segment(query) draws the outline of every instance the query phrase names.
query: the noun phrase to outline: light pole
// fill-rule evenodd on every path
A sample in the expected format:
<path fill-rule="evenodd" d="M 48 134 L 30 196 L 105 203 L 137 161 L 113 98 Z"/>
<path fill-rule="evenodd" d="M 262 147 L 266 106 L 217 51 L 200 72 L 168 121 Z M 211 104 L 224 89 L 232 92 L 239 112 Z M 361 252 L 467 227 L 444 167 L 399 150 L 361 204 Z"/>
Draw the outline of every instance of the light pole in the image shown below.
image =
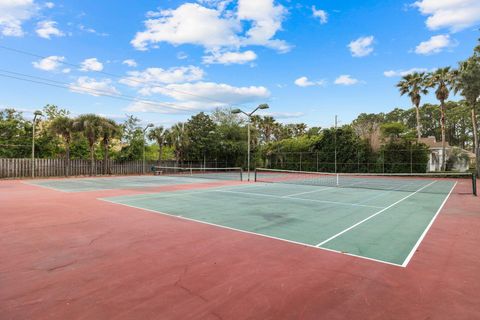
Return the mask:
<path fill-rule="evenodd" d="M 36 123 L 37 117 L 38 117 L 42 116 L 42 112 L 37 110 L 37 111 L 34 112 L 34 116 L 32 122 L 32 141 L 31 164 L 31 168 L 32 178 L 36 177 L 35 176 L 35 171 L 34 173 L 35 167 L 35 133 Z"/>
<path fill-rule="evenodd" d="M 247 130 L 247 180 L 250 181 L 250 151 L 251 147 L 250 138 L 250 129 L 251 119 L 254 113 L 258 110 L 267 109 L 269 108 L 268 104 L 262 104 L 258 106 L 255 109 L 249 113 L 247 113 L 238 108 L 233 110 L 232 111 L 233 114 L 237 114 L 242 113 L 248 117 Z"/>
<path fill-rule="evenodd" d="M 146 167 L 145 169 L 146 163 L 145 155 L 146 143 L 146 139 L 145 134 L 148 129 L 153 127 L 155 126 L 151 123 L 150 122 L 143 130 L 143 174 L 146 174 Z"/>

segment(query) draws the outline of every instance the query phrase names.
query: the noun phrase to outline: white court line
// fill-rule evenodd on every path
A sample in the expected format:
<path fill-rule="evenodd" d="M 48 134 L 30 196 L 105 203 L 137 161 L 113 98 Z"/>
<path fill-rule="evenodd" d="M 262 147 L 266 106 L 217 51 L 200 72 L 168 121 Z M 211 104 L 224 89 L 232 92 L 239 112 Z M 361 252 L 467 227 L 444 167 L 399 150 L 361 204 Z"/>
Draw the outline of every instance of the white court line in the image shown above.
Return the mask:
<path fill-rule="evenodd" d="M 43 188 L 60 192 L 67 193 L 73 193 L 72 191 L 68 191 L 60 189 L 53 187 L 40 184 L 37 184 L 26 181 L 21 181 L 21 183 L 26 184 L 32 186 Z"/>
<path fill-rule="evenodd" d="M 349 206 L 356 206 L 363 207 L 374 208 L 378 209 L 383 207 L 365 205 L 351 204 L 353 203 L 338 202 L 322 200 L 309 199 L 292 197 L 290 196 L 280 196 L 265 194 L 253 193 L 237 191 L 226 190 L 222 190 L 218 189 L 220 190 L 214 190 L 218 192 L 232 193 L 250 195 L 264 197 L 268 197 L 280 199 L 290 199 L 302 201 L 312 202 L 323 203 L 327 203 L 340 205 Z"/>
<path fill-rule="evenodd" d="M 413 183 L 409 183 L 405 184 L 391 188 L 380 190 L 381 191 L 380 194 L 378 194 L 369 198 L 367 198 L 363 201 L 357 202 L 357 204 L 362 204 L 370 201 L 384 196 L 394 191 L 409 192 L 409 191 L 400 190 L 398 189 L 413 185 L 417 187 L 419 185 L 411 184 Z"/>
<path fill-rule="evenodd" d="M 139 196 L 130 196 L 128 195 L 116 196 L 105 198 L 98 198 L 109 202 L 108 198 L 121 198 L 125 200 L 126 201 L 135 201 L 140 200 L 160 198 L 161 199 L 175 197 L 185 195 L 199 194 L 211 192 L 216 191 L 221 189 L 214 189 L 206 190 L 200 189 L 203 191 L 184 192 L 180 192 L 184 190 L 182 190 L 162 192 L 158 192 L 143 194 L 137 195 Z M 114 203 L 121 203 L 122 200 L 119 200 Z"/>
<path fill-rule="evenodd" d="M 410 261 L 417 249 L 431 227 L 436 218 L 443 208 L 450 196 L 452 192 L 458 183 L 457 180 L 446 197 L 433 217 L 428 225 L 414 246 L 405 260 L 401 266 L 406 267 Z"/>
<path fill-rule="evenodd" d="M 420 191 L 436 182 L 437 181 L 434 181 L 422 187 L 414 192 L 399 200 L 385 208 L 382 209 L 362 220 L 338 233 L 318 244 L 315 246 L 319 247 L 332 240 L 345 233 L 361 224 L 382 213 L 394 206 L 414 195 Z"/>
<path fill-rule="evenodd" d="M 394 263 L 390 262 L 367 257 L 339 251 L 332 249 L 327 248 L 319 247 L 309 244 L 286 239 L 280 238 L 273 236 L 257 233 L 249 231 L 226 226 L 208 222 L 185 217 L 179 215 L 171 214 L 155 210 L 135 206 L 121 203 L 105 199 L 97 198 L 100 200 L 118 205 L 122 205 L 124 206 L 142 210 L 175 218 L 189 221 L 208 225 L 220 228 L 226 229 L 243 233 L 262 237 L 281 241 L 302 246 L 316 249 L 337 253 L 367 260 L 381 263 L 397 267 L 402 267 L 404 266 Z"/>
<path fill-rule="evenodd" d="M 335 188 L 336 189 L 335 187 L 327 187 L 323 188 L 315 190 L 303 192 L 292 194 L 286 195 L 282 197 L 292 197 L 300 195 L 305 194 L 313 193 L 322 191 Z"/>

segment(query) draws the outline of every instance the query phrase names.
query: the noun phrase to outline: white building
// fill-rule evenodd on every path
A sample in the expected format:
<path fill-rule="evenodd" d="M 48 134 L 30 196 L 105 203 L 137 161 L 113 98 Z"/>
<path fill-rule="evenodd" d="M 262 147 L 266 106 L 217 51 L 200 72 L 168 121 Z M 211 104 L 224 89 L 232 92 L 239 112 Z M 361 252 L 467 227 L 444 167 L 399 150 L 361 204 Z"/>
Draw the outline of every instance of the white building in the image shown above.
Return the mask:
<path fill-rule="evenodd" d="M 475 162 L 475 154 L 466 150 L 459 148 L 455 147 L 451 147 L 447 141 L 445 149 L 446 153 L 445 159 L 446 163 L 450 157 L 452 162 L 450 170 L 454 171 L 463 172 L 467 172 L 471 164 Z M 441 141 L 436 141 L 436 138 L 434 136 L 430 136 L 426 138 L 421 138 L 419 142 L 427 145 L 430 150 L 429 161 L 427 165 L 427 172 L 432 172 L 441 171 L 441 167 L 443 150 Z"/>

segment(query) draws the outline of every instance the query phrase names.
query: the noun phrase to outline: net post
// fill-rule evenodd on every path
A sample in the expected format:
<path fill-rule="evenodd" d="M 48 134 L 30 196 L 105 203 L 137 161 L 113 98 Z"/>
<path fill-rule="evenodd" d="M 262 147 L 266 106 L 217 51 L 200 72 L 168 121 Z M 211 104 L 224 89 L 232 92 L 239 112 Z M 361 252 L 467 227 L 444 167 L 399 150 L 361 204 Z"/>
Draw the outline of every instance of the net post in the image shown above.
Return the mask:
<path fill-rule="evenodd" d="M 339 175 L 337 172 L 336 177 L 336 185 L 338 188 L 339 184 Z"/>
<path fill-rule="evenodd" d="M 243 181 L 243 168 L 240 168 L 240 181 Z"/>
<path fill-rule="evenodd" d="M 257 168 L 255 168 L 254 173 L 254 182 L 257 182 Z"/>
<path fill-rule="evenodd" d="M 477 196 L 477 189 L 476 178 L 477 178 L 475 173 L 472 173 L 472 187 L 473 195 L 476 196 Z"/>

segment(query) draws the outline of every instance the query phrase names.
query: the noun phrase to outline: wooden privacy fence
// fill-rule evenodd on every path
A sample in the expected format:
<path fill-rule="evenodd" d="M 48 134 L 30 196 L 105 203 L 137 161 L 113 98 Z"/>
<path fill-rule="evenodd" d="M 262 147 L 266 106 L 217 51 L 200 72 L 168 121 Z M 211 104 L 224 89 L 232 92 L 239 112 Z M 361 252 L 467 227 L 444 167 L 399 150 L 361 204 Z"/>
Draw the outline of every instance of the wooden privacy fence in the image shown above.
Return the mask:
<path fill-rule="evenodd" d="M 90 160 L 77 159 L 70 161 L 69 166 L 65 159 L 35 159 L 34 172 L 35 177 L 75 176 L 84 176 L 92 174 L 91 164 Z M 139 174 L 143 174 L 143 160 L 129 161 L 108 160 L 106 167 L 103 160 L 94 160 L 94 166 L 93 175 L 106 175 L 111 174 L 116 175 Z M 12 159 L 6 158 L 0 158 L 0 178 L 17 178 L 32 177 L 32 159 L 22 159 L 16 158 Z M 151 166 L 158 165 L 158 161 L 145 161 L 145 172 L 149 175 Z M 162 161 L 162 166 L 173 166 L 176 162 L 171 160 Z"/>

